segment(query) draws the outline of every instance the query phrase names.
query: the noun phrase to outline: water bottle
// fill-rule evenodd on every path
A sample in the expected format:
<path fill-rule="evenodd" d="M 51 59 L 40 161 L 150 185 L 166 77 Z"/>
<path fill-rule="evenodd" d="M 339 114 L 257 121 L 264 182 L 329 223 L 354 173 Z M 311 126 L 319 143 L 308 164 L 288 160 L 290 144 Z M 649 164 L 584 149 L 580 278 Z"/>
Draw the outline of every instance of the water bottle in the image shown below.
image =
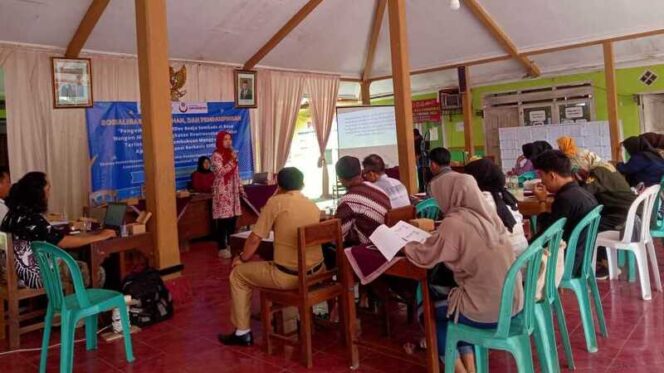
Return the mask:
<path fill-rule="evenodd" d="M 121 321 L 120 312 L 118 308 L 114 308 L 112 312 L 112 328 L 115 333 L 122 333 L 122 325 Z"/>

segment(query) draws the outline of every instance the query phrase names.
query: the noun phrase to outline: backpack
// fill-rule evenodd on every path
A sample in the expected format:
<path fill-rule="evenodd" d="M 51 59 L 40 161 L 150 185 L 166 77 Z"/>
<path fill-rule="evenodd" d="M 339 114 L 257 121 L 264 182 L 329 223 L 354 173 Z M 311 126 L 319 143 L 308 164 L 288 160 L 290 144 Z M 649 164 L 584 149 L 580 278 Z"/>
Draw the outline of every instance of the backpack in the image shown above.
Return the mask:
<path fill-rule="evenodd" d="M 165 286 L 158 271 L 151 268 L 149 268 L 141 272 L 129 275 L 122 281 L 122 292 L 132 297 L 133 304 L 129 306 L 128 311 L 131 324 L 142 327 L 147 326 L 169 319 L 173 314 L 173 304 L 171 294 Z"/>

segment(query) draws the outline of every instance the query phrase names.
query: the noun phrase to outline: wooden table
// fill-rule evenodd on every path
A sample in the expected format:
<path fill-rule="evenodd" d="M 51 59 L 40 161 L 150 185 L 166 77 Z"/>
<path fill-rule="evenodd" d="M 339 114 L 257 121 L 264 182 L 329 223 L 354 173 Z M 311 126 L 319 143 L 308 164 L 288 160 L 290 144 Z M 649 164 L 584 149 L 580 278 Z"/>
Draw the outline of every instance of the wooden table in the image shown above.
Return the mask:
<path fill-rule="evenodd" d="M 121 279 L 125 277 L 128 273 L 125 263 L 124 256 L 127 251 L 134 250 L 141 252 L 147 258 L 150 265 L 154 265 L 154 245 L 152 233 L 148 232 L 147 233 L 139 234 L 126 237 L 118 237 L 93 243 L 89 247 L 89 259 L 90 271 L 92 279 L 92 287 L 99 287 L 98 280 L 96 275 L 96 269 L 112 254 L 119 253 L 120 273 Z"/>
<path fill-rule="evenodd" d="M 346 324 L 346 340 L 352 342 L 348 345 L 351 362 L 351 369 L 359 369 L 359 355 L 358 346 L 362 346 L 373 351 L 390 356 L 404 354 L 402 359 L 422 366 L 422 361 L 415 356 L 405 355 L 404 351 L 378 345 L 360 340 L 357 334 L 355 295 L 354 289 L 355 285 L 355 276 L 345 254 L 342 260 L 336 259 L 340 264 L 341 279 L 345 290 L 344 294 L 346 309 L 342 310 L 345 314 L 345 320 L 350 320 Z M 439 365 L 434 308 L 428 291 L 422 291 L 423 299 L 424 327 L 427 346 L 426 355 L 426 365 L 428 373 L 439 373 Z M 412 264 L 404 257 L 400 257 L 384 274 L 402 278 L 416 280 L 420 283 L 421 289 L 428 289 L 427 271 Z"/>
<path fill-rule="evenodd" d="M 522 196 L 517 196 L 517 202 L 520 213 L 525 217 L 537 216 L 538 215 L 545 212 L 550 212 L 553 201 L 553 197 L 550 197 L 544 202 L 539 201 L 536 197 L 532 196 Z"/>

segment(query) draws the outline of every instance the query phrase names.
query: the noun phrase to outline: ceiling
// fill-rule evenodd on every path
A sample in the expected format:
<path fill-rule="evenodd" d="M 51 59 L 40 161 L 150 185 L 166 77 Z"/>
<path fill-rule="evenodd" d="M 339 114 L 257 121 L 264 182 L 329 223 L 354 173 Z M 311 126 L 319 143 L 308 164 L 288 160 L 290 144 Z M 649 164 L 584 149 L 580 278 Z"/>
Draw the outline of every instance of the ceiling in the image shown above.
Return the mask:
<path fill-rule="evenodd" d="M 488 12 L 510 37 L 520 51 L 529 51 L 659 29 L 664 29 L 664 0 L 479 0 Z M 305 4 L 307 0 L 168 0 L 169 54 L 173 58 L 243 64 L 283 25 Z M 348 78 L 359 78 L 363 71 L 370 31 L 376 4 L 376 0 L 325 0 L 275 48 L 257 66 L 285 69 L 335 73 Z M 461 9 L 451 11 L 448 0 L 406 0 L 406 6 L 411 70 L 415 70 L 504 55 L 504 51 L 461 1 Z M 92 0 L 0 0 L 0 41 L 43 45 L 65 48 Z M 136 54 L 134 0 L 111 0 L 85 46 L 87 50 L 132 54 Z M 603 62 L 601 47 L 594 46 L 559 52 L 532 56 L 544 75 L 600 67 Z M 658 61 L 664 61 L 664 35 L 615 43 L 616 60 L 619 64 Z M 524 67 L 513 61 L 503 61 L 472 67 L 470 71 L 473 84 L 519 79 L 525 75 Z M 388 24 L 385 15 L 378 40 L 371 77 L 389 76 L 391 72 Z M 456 71 L 447 71 L 413 76 L 413 90 L 418 91 L 456 84 Z M 391 90 L 391 81 L 385 80 L 372 84 L 372 94 Z"/>

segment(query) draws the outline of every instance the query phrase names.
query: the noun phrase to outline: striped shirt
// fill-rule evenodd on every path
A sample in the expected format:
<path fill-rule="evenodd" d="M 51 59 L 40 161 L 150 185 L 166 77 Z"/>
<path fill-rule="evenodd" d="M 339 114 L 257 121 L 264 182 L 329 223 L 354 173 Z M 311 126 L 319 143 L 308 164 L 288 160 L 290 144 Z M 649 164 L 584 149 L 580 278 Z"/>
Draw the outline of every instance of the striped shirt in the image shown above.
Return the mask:
<path fill-rule="evenodd" d="M 390 199 L 381 189 L 368 182 L 364 182 L 349 188 L 347 193 L 342 197 L 336 211 L 336 217 L 341 220 L 343 238 L 346 246 L 369 243 L 369 237 L 374 231 L 378 227 L 385 222 L 385 216 L 387 212 L 391 208 Z"/>

